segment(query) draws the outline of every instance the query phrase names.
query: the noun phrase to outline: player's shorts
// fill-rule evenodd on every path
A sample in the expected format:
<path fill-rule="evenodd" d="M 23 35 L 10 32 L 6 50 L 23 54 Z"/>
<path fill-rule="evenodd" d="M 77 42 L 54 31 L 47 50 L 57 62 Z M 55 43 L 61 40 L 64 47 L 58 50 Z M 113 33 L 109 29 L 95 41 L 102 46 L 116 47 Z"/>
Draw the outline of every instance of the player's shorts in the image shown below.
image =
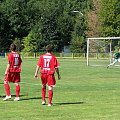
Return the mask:
<path fill-rule="evenodd" d="M 48 84 L 48 86 L 55 86 L 56 82 L 54 75 L 55 74 L 41 74 L 41 77 L 42 85 L 44 85 Z"/>
<path fill-rule="evenodd" d="M 115 64 L 117 62 L 119 62 L 118 59 L 114 59 Z"/>
<path fill-rule="evenodd" d="M 120 62 L 120 58 L 118 58 L 118 62 Z"/>
<path fill-rule="evenodd" d="M 4 81 L 16 83 L 20 82 L 20 73 L 18 72 L 8 72 L 6 76 L 5 77 Z"/>

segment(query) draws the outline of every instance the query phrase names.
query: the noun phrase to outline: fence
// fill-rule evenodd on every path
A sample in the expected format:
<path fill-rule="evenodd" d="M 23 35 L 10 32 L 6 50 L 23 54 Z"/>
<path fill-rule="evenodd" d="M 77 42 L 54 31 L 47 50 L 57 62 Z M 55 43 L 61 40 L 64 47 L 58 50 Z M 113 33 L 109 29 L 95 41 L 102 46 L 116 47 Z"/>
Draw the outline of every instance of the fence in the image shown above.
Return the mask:
<path fill-rule="evenodd" d="M 66 53 L 62 52 L 62 53 L 57 52 L 53 52 L 53 53 L 56 57 L 63 58 L 74 58 L 72 59 L 77 58 L 86 58 L 86 54 L 84 53 Z M 21 56 L 24 58 L 31 58 L 29 57 L 34 58 L 39 58 L 40 55 L 45 54 L 42 52 L 21 52 Z"/>
<path fill-rule="evenodd" d="M 86 59 L 86 53 L 68 53 L 60 52 L 62 53 L 57 52 L 53 52 L 53 53 L 56 57 L 63 58 L 73 58 L 71 59 L 79 58 Z M 24 58 L 39 58 L 40 55 L 44 54 L 44 52 L 20 52 L 20 53 L 23 59 Z M 109 58 L 109 53 L 90 53 L 89 56 L 89 58 L 96 59 L 100 59 Z M 10 52 L 6 52 L 8 53 L 0 54 L 1 59 L 2 58 L 5 58 L 8 54 Z"/>
<path fill-rule="evenodd" d="M 86 58 L 86 53 L 68 53 L 60 52 L 62 53 L 58 52 L 53 52 L 53 53 L 56 57 L 63 58 L 74 58 L 72 59 L 77 58 Z M 20 53 L 23 59 L 24 58 L 39 58 L 40 56 L 41 55 L 45 53 L 43 52 L 20 52 Z M 7 53 L 3 53 L 5 54 L 1 56 L 0 54 L 1 59 L 2 58 L 8 57 L 6 56 L 10 53 L 9 52 L 5 52 Z"/>

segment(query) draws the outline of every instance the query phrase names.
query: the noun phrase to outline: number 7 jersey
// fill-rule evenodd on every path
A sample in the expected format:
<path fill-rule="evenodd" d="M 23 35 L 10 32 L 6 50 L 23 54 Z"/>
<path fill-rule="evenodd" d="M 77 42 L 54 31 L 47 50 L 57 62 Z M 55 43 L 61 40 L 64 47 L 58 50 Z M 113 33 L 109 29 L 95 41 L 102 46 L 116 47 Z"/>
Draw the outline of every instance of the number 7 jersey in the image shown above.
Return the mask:
<path fill-rule="evenodd" d="M 21 72 L 21 65 L 22 61 L 19 53 L 15 52 L 11 52 L 8 56 L 8 63 L 10 64 L 9 71 L 10 72 Z"/>
<path fill-rule="evenodd" d="M 58 62 L 56 57 L 53 55 L 49 53 L 47 53 L 42 55 L 41 54 L 39 61 L 38 59 L 38 64 L 37 65 L 42 69 L 40 71 L 41 73 L 54 74 L 55 70 L 56 67 L 57 69 L 60 65 L 59 62 Z"/>

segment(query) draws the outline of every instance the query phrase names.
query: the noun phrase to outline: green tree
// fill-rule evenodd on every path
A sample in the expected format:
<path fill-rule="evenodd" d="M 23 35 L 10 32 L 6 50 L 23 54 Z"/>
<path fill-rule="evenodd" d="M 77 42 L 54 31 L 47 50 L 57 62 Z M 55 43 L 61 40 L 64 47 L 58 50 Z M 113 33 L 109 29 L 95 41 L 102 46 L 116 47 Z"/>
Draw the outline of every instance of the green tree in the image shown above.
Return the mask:
<path fill-rule="evenodd" d="M 5 9 L 3 5 L 1 3 L 0 6 L 0 52 L 2 48 L 3 49 L 6 50 L 4 51 L 9 50 L 9 46 L 12 40 L 10 39 L 11 35 L 11 29 L 10 31 L 11 28 L 8 22 L 8 20 L 6 14 L 4 14 L 4 9 Z"/>
<path fill-rule="evenodd" d="M 28 36 L 23 39 L 24 49 L 22 50 L 26 52 L 35 51 L 36 49 L 36 44 L 37 46 L 36 40 L 34 36 L 34 32 L 33 34 L 32 31 L 31 31 Z"/>
<path fill-rule="evenodd" d="M 19 51 L 20 52 L 22 47 L 21 40 L 17 38 L 14 38 L 16 39 L 12 42 L 17 45 L 17 51 Z"/>
<path fill-rule="evenodd" d="M 115 37 L 120 36 L 120 1 L 118 0 L 101 0 L 101 10 L 100 14 L 101 26 L 102 26 L 101 28 L 102 36 L 113 37 Z"/>
<path fill-rule="evenodd" d="M 41 30 L 42 38 L 44 42 L 44 45 L 48 44 L 52 44 L 56 47 L 54 49 L 58 51 L 59 49 L 60 51 L 62 47 L 63 49 L 64 44 L 63 40 L 64 41 L 61 31 L 62 32 L 59 28 L 60 24 L 58 24 L 62 22 L 62 24 L 65 24 L 61 21 L 60 16 L 62 16 L 65 2 L 65 0 L 61 1 L 62 0 L 56 0 L 50 1 L 52 0 L 47 0 L 47 2 L 42 5 L 45 7 L 45 11 L 44 9 L 41 16 L 42 19 L 41 20 L 43 26 Z"/>
<path fill-rule="evenodd" d="M 85 52 L 86 48 L 86 31 L 88 30 L 87 23 L 86 10 L 87 12 L 90 8 L 89 7 L 91 4 L 90 0 L 80 0 L 82 1 L 77 2 L 79 1 L 72 1 L 72 3 L 74 3 L 72 7 L 72 16 L 74 16 L 73 23 L 73 30 L 71 36 L 72 34 L 70 45 L 71 43 L 70 47 L 72 52 Z M 78 11 L 79 12 L 74 12 L 74 11 Z"/>
<path fill-rule="evenodd" d="M 13 41 L 15 38 L 19 38 L 18 39 L 23 37 L 27 35 L 29 30 L 28 23 L 28 19 L 26 15 L 25 16 L 26 12 L 26 4 L 27 0 L 4 0 L 6 1 L 2 1 L 0 5 L 1 15 L 2 13 L 1 19 L 2 19 L 1 23 L 1 27 L 0 31 L 1 35 L 1 40 L 3 41 L 2 46 L 6 48 L 9 48 L 9 46 Z"/>
<path fill-rule="evenodd" d="M 1 35 L 0 47 L 4 46 L 6 48 L 16 39 L 20 40 L 20 43 L 23 44 L 24 49 L 25 51 L 25 49 L 29 51 L 34 49 L 38 50 L 44 48 L 47 44 L 51 44 L 55 46 L 55 50 L 57 51 L 61 51 L 62 50 L 64 46 L 72 45 L 76 39 L 80 38 L 80 42 L 82 46 L 85 41 L 85 39 L 84 40 L 82 39 L 86 37 L 85 33 L 87 24 L 86 21 L 86 17 L 83 18 L 85 19 L 79 19 L 79 21 L 77 15 L 71 11 L 78 10 L 84 13 L 85 16 L 85 12 L 89 7 L 89 0 L 38 0 L 2 0 L 0 6 L 0 14 L 2 17 L 1 19 L 0 17 L 1 27 L 0 31 Z M 30 45 L 31 47 L 28 46 Z"/>

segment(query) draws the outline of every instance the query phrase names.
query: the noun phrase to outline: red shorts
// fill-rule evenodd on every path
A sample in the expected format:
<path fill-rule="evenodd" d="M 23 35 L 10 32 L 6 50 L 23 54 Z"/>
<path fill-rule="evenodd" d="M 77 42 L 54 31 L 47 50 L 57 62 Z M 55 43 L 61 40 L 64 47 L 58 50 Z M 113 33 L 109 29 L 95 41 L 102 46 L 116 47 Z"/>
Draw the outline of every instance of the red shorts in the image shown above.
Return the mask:
<path fill-rule="evenodd" d="M 49 86 L 55 86 L 56 82 L 54 75 L 55 74 L 41 74 L 41 80 L 43 85 L 49 84 L 47 85 Z"/>
<path fill-rule="evenodd" d="M 4 81 L 16 83 L 20 82 L 20 73 L 18 72 L 13 73 L 15 72 L 10 73 L 12 72 L 8 73 L 7 74 L 5 77 Z"/>

